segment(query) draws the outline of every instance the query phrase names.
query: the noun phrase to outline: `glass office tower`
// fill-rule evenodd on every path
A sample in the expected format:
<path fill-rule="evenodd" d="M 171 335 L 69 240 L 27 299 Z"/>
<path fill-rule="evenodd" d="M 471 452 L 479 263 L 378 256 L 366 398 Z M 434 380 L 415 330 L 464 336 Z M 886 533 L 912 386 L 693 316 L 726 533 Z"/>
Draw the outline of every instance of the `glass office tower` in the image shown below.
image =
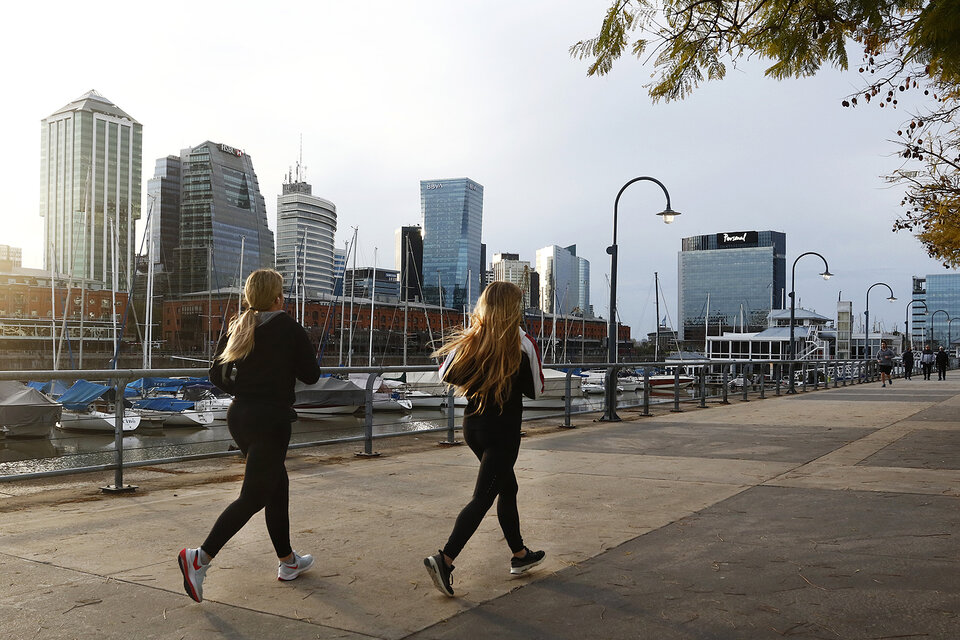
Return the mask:
<path fill-rule="evenodd" d="M 418 301 L 422 300 L 423 278 L 423 229 L 418 225 L 413 226 L 403 226 L 395 231 L 395 269 L 400 272 L 401 301 Z"/>
<path fill-rule="evenodd" d="M 282 192 L 277 201 L 277 231 L 276 254 L 277 269 L 284 277 L 285 286 L 291 297 L 294 290 L 300 293 L 303 289 L 307 298 L 317 299 L 323 294 L 332 294 L 334 290 L 334 237 L 337 226 L 336 206 L 328 200 L 312 195 L 312 187 L 301 178 L 299 163 L 296 176 L 290 175 L 282 187 Z"/>
<path fill-rule="evenodd" d="M 207 141 L 193 148 L 184 149 L 180 155 L 179 219 L 162 219 L 160 235 L 165 235 L 172 225 L 177 225 L 178 239 L 171 259 L 173 266 L 172 289 L 179 294 L 241 286 L 248 274 L 258 268 L 274 268 L 274 235 L 267 225 L 265 202 L 261 194 L 250 156 L 238 149 L 222 144 Z M 161 200 L 160 211 L 166 209 Z"/>
<path fill-rule="evenodd" d="M 951 326 L 949 320 L 960 319 L 960 273 L 927 274 L 924 278 L 913 277 L 913 299 L 926 303 L 926 310 L 921 304 L 913 304 L 911 310 L 911 333 L 915 346 L 921 347 L 928 343 L 935 349 L 941 345 L 948 350 L 960 340 L 960 323 Z M 947 313 L 937 313 L 942 310 Z"/>
<path fill-rule="evenodd" d="M 549 313 L 570 314 L 575 311 L 590 316 L 589 287 L 589 261 L 576 255 L 576 245 L 561 247 L 555 245 L 536 250 L 536 270 L 540 275 L 540 298 L 543 310 Z"/>
<path fill-rule="evenodd" d="M 681 340 L 703 340 L 708 323 L 711 335 L 734 330 L 758 331 L 766 328 L 766 318 L 771 309 L 782 309 L 785 289 L 785 233 L 772 231 L 737 231 L 684 238 L 678 258 L 679 268 L 679 323 Z"/>
<path fill-rule="evenodd" d="M 117 285 L 125 290 L 132 278 L 135 222 L 140 216 L 142 144 L 142 126 L 124 111 L 95 91 L 91 90 L 43 120 L 41 132 L 41 163 L 40 214 L 44 219 L 44 269 L 112 286 L 114 279 L 113 263 L 117 264 Z"/>
<path fill-rule="evenodd" d="M 481 279 L 484 269 L 481 254 L 481 238 L 483 195 L 483 186 L 467 178 L 420 181 L 421 211 L 423 222 L 423 276 L 425 301 L 434 304 L 440 302 L 441 288 L 443 305 L 449 308 L 473 307 L 481 291 Z"/>

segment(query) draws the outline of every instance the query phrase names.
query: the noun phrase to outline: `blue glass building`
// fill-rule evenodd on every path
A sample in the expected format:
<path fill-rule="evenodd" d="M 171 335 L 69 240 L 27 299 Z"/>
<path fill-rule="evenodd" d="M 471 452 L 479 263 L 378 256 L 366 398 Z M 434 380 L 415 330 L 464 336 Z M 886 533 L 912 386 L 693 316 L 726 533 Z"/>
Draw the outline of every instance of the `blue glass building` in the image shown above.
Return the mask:
<path fill-rule="evenodd" d="M 765 329 L 767 315 L 773 309 L 782 309 L 785 289 L 785 264 L 786 242 L 785 233 L 772 231 L 737 231 L 684 238 L 679 256 L 679 323 L 681 340 L 699 340 L 704 337 L 707 326 L 711 335 L 718 335 L 719 331 L 731 331 L 742 327 L 746 331 L 759 331 Z"/>
<path fill-rule="evenodd" d="M 960 322 L 956 325 L 950 326 L 949 320 L 960 319 L 960 273 L 927 274 L 925 278 L 913 277 L 913 299 L 926 303 L 926 310 L 921 304 L 913 304 L 911 310 L 911 335 L 914 341 L 914 346 L 919 348 L 928 343 L 935 349 L 940 346 L 949 349 L 948 344 L 956 344 L 960 339 Z M 937 313 L 942 310 L 947 313 Z"/>
<path fill-rule="evenodd" d="M 449 308 L 472 307 L 479 296 L 484 268 L 481 245 L 483 186 L 467 178 L 420 181 L 423 236 L 423 277 L 425 302 L 439 304 L 442 288 L 442 304 Z"/>

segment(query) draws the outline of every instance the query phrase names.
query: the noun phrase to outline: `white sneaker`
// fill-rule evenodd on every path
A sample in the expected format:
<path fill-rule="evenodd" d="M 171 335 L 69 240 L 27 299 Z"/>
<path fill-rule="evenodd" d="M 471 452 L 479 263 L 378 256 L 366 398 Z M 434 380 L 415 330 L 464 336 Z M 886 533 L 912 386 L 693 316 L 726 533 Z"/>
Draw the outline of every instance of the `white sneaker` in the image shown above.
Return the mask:
<path fill-rule="evenodd" d="M 178 555 L 178 561 L 183 577 L 184 589 L 189 596 L 197 602 L 202 602 L 202 584 L 209 564 L 205 565 L 200 563 L 200 548 L 196 549 L 182 549 Z"/>
<path fill-rule="evenodd" d="M 315 561 L 311 554 L 300 555 L 294 552 L 294 558 L 292 563 L 287 563 L 283 561 L 279 561 L 278 572 L 278 580 L 283 581 L 290 581 L 295 579 L 302 573 L 310 569 Z"/>

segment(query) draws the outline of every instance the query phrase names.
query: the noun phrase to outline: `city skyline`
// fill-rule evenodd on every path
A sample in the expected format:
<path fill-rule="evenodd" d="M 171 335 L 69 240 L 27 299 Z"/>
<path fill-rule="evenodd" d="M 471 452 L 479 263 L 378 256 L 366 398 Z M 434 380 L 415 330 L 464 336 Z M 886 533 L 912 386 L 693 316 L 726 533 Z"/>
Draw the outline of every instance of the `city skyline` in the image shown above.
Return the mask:
<path fill-rule="evenodd" d="M 778 82 L 764 78 L 759 64 L 745 63 L 681 103 L 651 105 L 643 88 L 650 67 L 627 61 L 606 78 L 586 78 L 584 63 L 570 59 L 566 48 L 597 30 L 605 2 L 583 2 L 557 12 L 552 4 L 533 1 L 518 9 L 515 3 L 493 2 L 476 7 L 419 1 L 417 10 L 376 2 L 372 8 L 312 6 L 299 9 L 296 34 L 321 26 L 322 42 L 293 37 L 288 16 L 262 8 L 241 16 L 210 7 L 174 3 L 161 13 L 125 6 L 124 20 L 144 20 L 147 26 L 133 33 L 65 3 L 55 25 L 44 19 L 47 9 L 29 6 L 19 10 L 27 27 L 0 45 L 11 60 L 8 86 L 31 89 L 5 104 L 0 126 L 10 148 L 0 165 L 7 197 L 3 243 L 23 248 L 24 266 L 41 267 L 37 122 L 46 114 L 93 87 L 143 122 L 145 162 L 200 140 L 213 139 L 243 146 L 256 160 L 270 227 L 275 224 L 275 198 L 302 140 L 307 181 L 339 207 L 338 247 L 354 225 L 359 227 L 359 263 L 372 264 L 373 247 L 390 248 L 395 228 L 419 221 L 417 183 L 431 176 L 471 176 L 486 187 L 483 238 L 490 254 L 509 250 L 530 261 L 539 246 L 576 240 L 578 253 L 590 261 L 594 312 L 604 317 L 614 197 L 627 179 L 651 174 L 664 182 L 681 217 L 667 228 L 652 215 L 662 208 L 662 194 L 642 186 L 631 186 L 620 203 L 619 315 L 641 335 L 654 327 L 653 272 L 658 271 L 676 325 L 676 267 L 681 237 L 743 229 L 771 229 L 788 233 L 787 264 L 805 250 L 823 252 L 837 276 L 825 285 L 803 260 L 797 267 L 798 304 L 833 317 L 838 297 L 854 301 L 854 314 L 862 319 L 865 289 L 876 280 L 889 282 L 901 300 L 908 297 L 912 276 L 943 271 L 911 236 L 889 231 L 900 210 L 898 194 L 878 177 L 902 166 L 885 141 L 908 114 L 875 109 L 842 110 L 838 102 L 852 90 L 856 75 L 827 69 L 814 79 Z M 253 17 L 260 27 L 258 55 L 251 56 L 243 40 L 219 39 L 204 75 L 166 74 L 164 69 L 190 67 L 189 51 L 167 45 L 211 23 L 223 32 L 241 29 Z M 309 79 L 294 96 L 282 99 L 249 91 L 250 83 L 270 84 L 292 63 Z M 67 54 L 112 61 L 110 65 L 88 65 L 66 82 L 35 81 Z M 890 327 L 903 325 L 903 310 L 874 303 L 870 314 Z M 378 17 L 364 27 L 373 44 L 356 49 L 349 35 L 371 10 Z M 74 28 L 115 38 L 92 38 L 78 55 L 69 45 Z M 249 83 L 236 83 L 233 65 L 242 60 Z M 523 40 L 523 49 L 492 45 Z M 190 5 L 190 22 L 179 19 Z"/>

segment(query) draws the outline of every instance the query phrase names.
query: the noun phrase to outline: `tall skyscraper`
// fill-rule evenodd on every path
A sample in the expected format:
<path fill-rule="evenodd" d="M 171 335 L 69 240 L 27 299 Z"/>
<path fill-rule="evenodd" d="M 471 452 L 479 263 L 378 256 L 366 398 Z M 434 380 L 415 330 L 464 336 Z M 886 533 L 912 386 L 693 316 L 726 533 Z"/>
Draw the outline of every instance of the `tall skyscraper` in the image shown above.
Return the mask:
<path fill-rule="evenodd" d="M 528 309 L 531 305 L 530 279 L 531 267 L 530 262 L 519 260 L 519 254 L 513 253 L 496 253 L 493 257 L 492 266 L 493 280 L 510 282 L 521 288 L 524 295 L 524 307 Z"/>
<path fill-rule="evenodd" d="M 155 271 L 168 273 L 175 265 L 173 259 L 174 251 L 179 244 L 180 230 L 180 213 L 181 167 L 180 157 L 172 155 L 156 160 L 154 177 L 148 180 L 147 186 L 148 202 L 147 200 L 148 232 L 147 243 L 152 233 L 153 250 L 152 254 Z M 148 245 L 146 251 L 151 253 Z"/>
<path fill-rule="evenodd" d="M 285 286 L 290 291 L 296 278 L 298 292 L 303 287 L 308 298 L 318 298 L 322 294 L 332 294 L 334 290 L 334 237 L 337 226 L 336 206 L 328 200 L 312 195 L 312 186 L 303 180 L 299 162 L 295 176 L 291 173 L 282 187 L 282 195 L 278 196 L 277 207 L 277 234 L 276 261 L 277 269 L 284 277 Z"/>
<path fill-rule="evenodd" d="M 926 308 L 920 304 L 911 304 L 911 335 L 915 346 L 922 349 L 923 345 L 930 344 L 935 348 L 941 346 L 948 350 L 960 340 L 960 325 L 956 331 L 951 328 L 949 320 L 960 318 L 960 273 L 928 274 L 924 277 L 913 277 L 913 287 L 912 296 L 913 300 L 925 303 Z"/>
<path fill-rule="evenodd" d="M 737 231 L 684 238 L 679 256 L 679 324 L 681 340 L 701 340 L 704 336 L 708 320 L 711 334 L 720 329 L 731 330 L 741 327 L 749 331 L 760 331 L 766 327 L 768 313 L 773 309 L 782 309 L 785 286 L 785 262 L 786 242 L 785 233 L 772 231 Z"/>
<path fill-rule="evenodd" d="M 265 202 L 261 194 L 250 156 L 238 149 L 222 144 L 207 141 L 197 146 L 182 150 L 179 159 L 179 207 L 170 206 L 169 200 L 178 192 L 173 187 L 176 156 L 171 156 L 158 163 L 158 174 L 152 182 L 151 192 L 154 210 L 160 213 L 160 238 L 177 238 L 170 256 L 164 256 L 170 263 L 172 291 L 179 294 L 241 286 L 248 274 L 258 268 L 274 268 L 274 235 L 267 225 Z M 163 179 L 170 180 L 170 187 L 164 192 Z"/>
<path fill-rule="evenodd" d="M 117 284 L 122 290 L 127 288 L 133 274 L 135 221 L 140 218 L 142 126 L 129 115 L 96 91 L 92 90 L 43 119 L 41 134 L 41 169 L 40 214 L 44 219 L 44 268 L 111 286 L 114 280 L 113 262 L 117 263 Z"/>
<path fill-rule="evenodd" d="M 445 306 L 455 308 L 472 307 L 480 293 L 484 267 L 481 256 L 481 238 L 483 195 L 483 186 L 468 178 L 420 181 L 421 209 L 423 220 L 423 270 L 425 301 L 436 304 L 440 299 L 439 291 L 442 287 L 442 301 Z"/>
<path fill-rule="evenodd" d="M 571 314 L 576 308 L 580 312 L 589 315 L 591 309 L 589 299 L 589 261 L 576 255 L 576 245 L 561 247 L 554 245 L 537 250 L 536 255 L 536 270 L 540 275 L 540 294 L 541 308 L 548 313 Z"/>
<path fill-rule="evenodd" d="M 395 251 L 395 267 L 399 273 L 401 291 L 400 296 L 400 301 L 417 301 L 422 300 L 423 281 L 423 230 L 420 225 L 404 226 L 396 230 L 395 235 L 396 242 Z"/>

